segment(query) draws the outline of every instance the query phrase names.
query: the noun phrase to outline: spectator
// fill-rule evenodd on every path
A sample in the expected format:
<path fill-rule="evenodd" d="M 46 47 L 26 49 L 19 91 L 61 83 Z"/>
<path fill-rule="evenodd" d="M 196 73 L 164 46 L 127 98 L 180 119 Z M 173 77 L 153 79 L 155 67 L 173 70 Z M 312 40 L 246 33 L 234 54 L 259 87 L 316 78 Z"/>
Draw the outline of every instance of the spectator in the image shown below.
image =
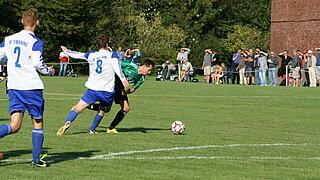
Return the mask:
<path fill-rule="evenodd" d="M 134 53 L 133 54 L 132 58 L 132 62 L 133 62 L 138 65 L 140 65 L 141 61 L 140 62 L 141 53 L 139 49 L 135 49 L 131 51 Z"/>
<path fill-rule="evenodd" d="M 267 63 L 267 54 L 262 51 L 259 50 L 259 56 L 257 62 L 259 63 L 257 64 L 259 76 L 258 77 L 260 78 L 259 82 L 258 82 L 260 86 L 266 86 L 266 72 L 268 68 Z"/>
<path fill-rule="evenodd" d="M 210 79 L 211 71 L 212 55 L 212 53 L 211 49 L 206 49 L 205 52 L 203 61 L 202 68 L 203 69 L 206 83 L 209 83 Z"/>
<path fill-rule="evenodd" d="M 286 74 L 286 70 L 287 66 L 292 59 L 289 55 L 288 57 L 288 52 L 286 49 L 285 51 L 279 54 L 280 60 L 281 58 L 280 66 L 278 70 L 278 77 L 281 77 L 282 79 L 282 80 L 280 84 L 280 86 L 285 86 L 287 82 L 288 85 L 289 83 L 289 74 L 290 73 Z"/>
<path fill-rule="evenodd" d="M 181 74 L 180 82 L 184 80 L 187 81 L 190 75 L 193 75 L 193 69 L 192 65 L 188 60 L 184 60 L 183 62 Z"/>
<path fill-rule="evenodd" d="M 247 85 L 247 83 L 245 75 L 245 71 L 246 65 L 245 66 L 246 60 L 246 56 L 245 58 L 246 54 L 245 53 L 241 53 L 240 55 L 240 59 L 239 64 L 237 68 L 237 72 L 238 70 L 239 72 L 240 85 Z"/>
<path fill-rule="evenodd" d="M 309 87 L 310 85 L 309 73 L 307 59 L 307 51 L 305 51 L 303 55 L 303 61 L 302 59 L 301 63 L 302 71 L 301 69 L 302 78 L 302 83 L 303 87 Z"/>
<path fill-rule="evenodd" d="M 239 73 L 237 72 L 237 68 L 240 61 L 240 54 L 242 51 L 242 49 L 240 48 L 236 51 L 238 52 L 233 53 L 231 68 L 232 74 L 232 84 L 236 84 L 235 83 L 239 84 Z"/>
<path fill-rule="evenodd" d="M 182 64 L 184 60 L 188 60 L 188 55 L 190 51 L 190 49 L 188 48 L 181 48 L 179 54 L 178 52 L 177 57 L 176 61 L 177 59 L 178 69 L 179 77 L 179 81 L 180 81 L 184 80 L 181 78 L 181 74 L 183 73 L 179 72 L 182 70 Z"/>
<path fill-rule="evenodd" d="M 316 48 L 317 52 L 318 53 L 316 58 L 317 58 L 316 64 L 317 68 L 316 71 L 317 77 L 316 75 L 317 83 L 319 86 L 320 84 L 320 48 Z"/>
<path fill-rule="evenodd" d="M 176 69 L 175 65 L 171 62 L 169 60 L 168 73 L 168 79 L 170 79 L 171 75 L 175 74 L 176 73 Z"/>
<path fill-rule="evenodd" d="M 316 87 L 316 57 L 311 53 L 313 53 L 312 50 L 308 50 L 308 53 L 306 58 L 308 66 L 309 74 L 310 83 L 310 87 Z"/>
<path fill-rule="evenodd" d="M 170 69 L 169 71 L 170 61 L 164 61 L 166 62 L 162 64 L 162 74 L 165 80 L 169 80 L 170 78 L 170 71 L 169 73 Z"/>
<path fill-rule="evenodd" d="M 247 80 L 246 82 L 250 85 L 254 84 L 254 59 L 253 50 L 251 49 L 249 49 L 248 53 L 247 51 L 246 62 L 246 68 L 245 72 Z"/>
<path fill-rule="evenodd" d="M 124 60 L 127 61 L 131 61 L 132 59 L 131 53 L 131 49 L 127 49 L 125 53 L 125 55 Z"/>
<path fill-rule="evenodd" d="M 212 75 L 212 82 L 216 84 L 219 84 L 221 76 L 222 78 L 223 76 L 223 69 L 221 65 L 217 64 L 216 66 L 216 70 L 215 71 Z"/>
<path fill-rule="evenodd" d="M 299 87 L 300 75 L 300 70 L 301 56 L 301 52 L 300 50 L 296 50 L 293 52 L 294 56 L 290 64 L 291 64 L 292 76 L 294 80 L 293 85 L 295 87 Z"/>
<path fill-rule="evenodd" d="M 275 86 L 276 84 L 276 68 L 279 62 L 279 60 L 277 56 L 275 55 L 273 51 L 271 51 L 268 58 L 267 62 L 268 62 L 269 78 L 269 85 L 271 86 Z"/>
<path fill-rule="evenodd" d="M 64 77 L 66 76 L 67 66 L 69 62 L 69 57 L 66 53 L 62 52 L 61 52 L 59 56 L 60 64 L 59 76 L 63 76 Z"/>
<path fill-rule="evenodd" d="M 259 66 L 259 61 L 258 63 L 260 56 L 260 49 L 257 48 L 255 53 L 254 56 L 254 68 L 255 74 L 254 72 L 255 76 L 255 84 L 257 85 L 261 85 L 260 79 Z"/>
<path fill-rule="evenodd" d="M 125 58 L 125 54 L 122 50 L 122 47 L 119 46 L 116 52 L 118 56 L 118 60 L 121 61 Z"/>

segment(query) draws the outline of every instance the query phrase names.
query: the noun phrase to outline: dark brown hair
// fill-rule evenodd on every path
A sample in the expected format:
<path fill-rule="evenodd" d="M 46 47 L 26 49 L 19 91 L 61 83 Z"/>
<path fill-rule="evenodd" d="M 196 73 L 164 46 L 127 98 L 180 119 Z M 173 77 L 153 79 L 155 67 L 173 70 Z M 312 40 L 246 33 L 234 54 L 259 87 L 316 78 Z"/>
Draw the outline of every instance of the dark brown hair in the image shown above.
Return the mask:
<path fill-rule="evenodd" d="M 105 34 L 101 34 L 97 36 L 96 39 L 96 43 L 99 49 L 100 48 L 106 48 L 108 44 L 109 40 L 108 36 L 104 35 Z"/>

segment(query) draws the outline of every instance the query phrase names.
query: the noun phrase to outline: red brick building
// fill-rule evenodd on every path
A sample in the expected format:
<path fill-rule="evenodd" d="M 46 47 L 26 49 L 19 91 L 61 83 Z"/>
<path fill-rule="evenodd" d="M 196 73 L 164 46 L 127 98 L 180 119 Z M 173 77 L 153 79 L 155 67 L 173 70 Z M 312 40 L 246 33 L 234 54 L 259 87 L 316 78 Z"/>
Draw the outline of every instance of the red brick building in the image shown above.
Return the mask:
<path fill-rule="evenodd" d="M 271 41 L 270 49 L 277 53 L 281 52 L 286 49 L 289 50 L 290 55 L 294 49 L 299 49 L 303 50 L 310 49 L 314 50 L 316 47 L 320 47 L 320 0 L 272 0 L 271 30 Z"/>

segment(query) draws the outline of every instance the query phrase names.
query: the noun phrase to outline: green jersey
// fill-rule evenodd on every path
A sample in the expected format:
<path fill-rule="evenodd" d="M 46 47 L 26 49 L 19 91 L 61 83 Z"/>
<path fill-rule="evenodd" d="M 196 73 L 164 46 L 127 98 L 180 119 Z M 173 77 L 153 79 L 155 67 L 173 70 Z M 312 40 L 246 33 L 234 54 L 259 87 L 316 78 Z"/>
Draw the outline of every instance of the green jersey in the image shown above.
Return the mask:
<path fill-rule="evenodd" d="M 121 64 L 121 69 L 124 75 L 128 81 L 129 83 L 133 83 L 133 86 L 131 86 L 135 89 L 138 89 L 141 85 L 144 82 L 145 78 L 143 75 L 139 75 L 138 72 L 138 68 L 140 67 L 136 64 L 132 62 L 128 61 L 122 61 Z M 122 84 L 120 80 L 120 83 L 119 80 L 120 79 L 116 78 L 118 81 L 115 83 L 119 83 Z"/>

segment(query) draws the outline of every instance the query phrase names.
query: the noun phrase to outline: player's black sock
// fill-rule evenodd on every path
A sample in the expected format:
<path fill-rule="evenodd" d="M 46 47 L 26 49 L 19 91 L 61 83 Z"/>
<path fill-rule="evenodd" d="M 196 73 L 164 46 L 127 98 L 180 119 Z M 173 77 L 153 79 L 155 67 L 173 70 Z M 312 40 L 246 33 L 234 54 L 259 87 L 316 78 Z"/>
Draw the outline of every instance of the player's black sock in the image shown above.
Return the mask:
<path fill-rule="evenodd" d="M 121 109 L 116 115 L 114 119 L 111 123 L 109 127 L 109 129 L 112 129 L 116 127 L 123 119 L 127 112 L 125 112 L 125 111 Z"/>
<path fill-rule="evenodd" d="M 99 111 L 100 104 L 92 104 L 88 106 L 87 109 L 89 109 L 95 111 Z"/>

